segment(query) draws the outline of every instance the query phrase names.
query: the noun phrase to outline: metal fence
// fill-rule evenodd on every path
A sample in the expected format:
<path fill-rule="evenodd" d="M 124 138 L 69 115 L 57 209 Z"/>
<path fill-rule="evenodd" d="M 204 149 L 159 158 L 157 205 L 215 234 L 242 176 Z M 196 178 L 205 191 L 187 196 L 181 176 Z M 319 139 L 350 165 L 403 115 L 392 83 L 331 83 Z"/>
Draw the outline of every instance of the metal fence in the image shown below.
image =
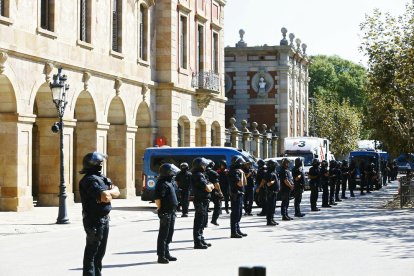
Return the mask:
<path fill-rule="evenodd" d="M 257 158 L 261 158 L 263 159 L 272 157 L 276 157 L 278 153 L 277 148 L 278 137 L 273 129 L 268 129 L 267 125 L 263 124 L 260 131 L 257 129 L 259 125 L 255 122 L 251 123 L 251 131 L 247 127 L 247 121 L 245 120 L 241 121 L 242 128 L 240 131 L 235 125 L 236 121 L 234 118 L 230 118 L 229 122 L 230 124 L 229 128 L 225 130 L 226 139 L 226 143 L 225 145 L 245 150 Z"/>
<path fill-rule="evenodd" d="M 411 205 L 411 207 L 414 203 L 414 177 L 413 175 L 410 175 L 406 176 L 400 177 L 399 183 L 400 183 L 399 191 L 400 195 L 400 207 L 402 208 L 406 206 Z"/>

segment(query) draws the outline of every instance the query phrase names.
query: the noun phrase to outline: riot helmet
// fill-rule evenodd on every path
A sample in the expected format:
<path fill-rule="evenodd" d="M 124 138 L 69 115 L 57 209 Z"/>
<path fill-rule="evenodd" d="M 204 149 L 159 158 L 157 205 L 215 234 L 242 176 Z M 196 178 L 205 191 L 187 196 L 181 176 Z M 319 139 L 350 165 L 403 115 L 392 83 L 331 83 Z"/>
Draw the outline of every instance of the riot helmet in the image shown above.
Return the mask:
<path fill-rule="evenodd" d="M 303 164 L 302 159 L 298 157 L 298 158 L 295 159 L 295 167 L 299 167 L 303 166 Z"/>
<path fill-rule="evenodd" d="M 227 164 L 226 160 L 221 160 L 219 163 L 221 168 L 222 167 L 227 168 Z"/>
<path fill-rule="evenodd" d="M 102 153 L 96 152 L 97 151 L 89 153 L 88 153 L 84 156 L 83 161 L 83 167 L 81 171 L 80 172 L 81 174 L 85 174 L 89 172 L 92 173 L 97 173 L 101 172 L 102 168 L 102 164 L 107 157 L 107 155 Z"/>
<path fill-rule="evenodd" d="M 231 165 L 235 168 L 240 169 L 245 163 L 244 159 L 240 155 L 236 155 L 232 157 L 231 161 Z"/>
<path fill-rule="evenodd" d="M 287 168 L 288 168 L 290 162 L 288 158 L 283 158 L 281 161 L 281 163 L 282 167 Z"/>
<path fill-rule="evenodd" d="M 188 167 L 188 163 L 184 162 L 180 164 L 180 169 L 183 170 L 188 170 L 189 166 Z"/>
<path fill-rule="evenodd" d="M 259 169 L 264 167 L 265 165 L 265 161 L 263 159 L 259 159 L 257 162 L 258 167 Z"/>
<path fill-rule="evenodd" d="M 328 162 L 325 160 L 324 159 L 321 163 L 321 167 L 326 168 L 328 167 Z"/>
<path fill-rule="evenodd" d="M 342 164 L 344 167 L 348 166 L 348 161 L 347 160 L 343 160 L 342 163 Z"/>
<path fill-rule="evenodd" d="M 312 161 L 312 166 L 315 166 L 313 167 L 317 166 L 316 167 L 319 166 L 320 163 L 318 159 L 316 158 L 315 157 Z"/>
<path fill-rule="evenodd" d="M 174 164 L 168 163 L 163 163 L 159 168 L 159 174 L 160 178 L 171 178 L 176 175 L 180 170 Z"/>
<path fill-rule="evenodd" d="M 277 166 L 277 162 L 272 159 L 269 159 L 267 162 L 267 166 L 269 171 L 273 171 L 275 170 Z"/>
<path fill-rule="evenodd" d="M 213 168 L 215 165 L 214 161 L 208 159 L 208 163 L 209 162 L 207 166 L 207 168 L 212 169 L 213 169 Z"/>
<path fill-rule="evenodd" d="M 205 171 L 208 164 L 209 164 L 209 160 L 203 157 L 196 157 L 192 162 L 192 167 L 194 171 L 198 171 L 203 172 Z"/>
<path fill-rule="evenodd" d="M 330 168 L 335 168 L 337 164 L 335 160 L 330 160 L 329 165 Z"/>

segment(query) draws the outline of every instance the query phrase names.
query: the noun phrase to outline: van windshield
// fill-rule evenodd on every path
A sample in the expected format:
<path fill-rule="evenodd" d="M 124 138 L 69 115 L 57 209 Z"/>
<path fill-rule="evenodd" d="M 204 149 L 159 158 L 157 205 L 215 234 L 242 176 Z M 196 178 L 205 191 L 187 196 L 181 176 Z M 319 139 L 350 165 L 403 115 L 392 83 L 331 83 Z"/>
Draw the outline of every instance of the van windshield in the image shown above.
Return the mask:
<path fill-rule="evenodd" d="M 312 161 L 314 157 L 312 153 L 308 152 L 302 152 L 296 151 L 291 153 L 287 152 L 286 151 L 287 156 L 299 156 L 304 157 L 304 163 L 303 161 L 304 166 L 310 166 L 312 165 Z"/>
<path fill-rule="evenodd" d="M 162 164 L 167 163 L 171 163 L 178 167 L 180 166 L 180 164 L 185 162 L 188 163 L 190 170 L 192 163 L 193 159 L 197 157 L 201 157 L 201 155 L 156 155 L 158 156 L 153 156 L 151 157 L 150 166 L 151 171 L 155 174 L 158 174 L 159 168 Z M 215 170 L 218 166 L 220 161 L 222 160 L 226 160 L 226 156 L 224 155 L 202 155 L 204 158 L 212 160 L 215 164 Z"/>

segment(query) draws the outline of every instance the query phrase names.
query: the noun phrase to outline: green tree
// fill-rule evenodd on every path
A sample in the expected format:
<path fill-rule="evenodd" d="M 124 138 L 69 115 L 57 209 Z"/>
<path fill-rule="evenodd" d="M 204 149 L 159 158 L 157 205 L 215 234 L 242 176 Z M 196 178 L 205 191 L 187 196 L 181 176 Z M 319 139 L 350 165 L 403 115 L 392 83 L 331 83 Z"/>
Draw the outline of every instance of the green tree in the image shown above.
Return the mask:
<path fill-rule="evenodd" d="M 413 6 L 407 4 L 405 13 L 395 18 L 388 13 L 383 14 L 379 10 L 375 10 L 373 15 L 367 16 L 365 20 L 361 25 L 361 29 L 364 33 L 362 39 L 361 50 L 368 59 L 368 93 L 369 103 L 367 107 L 367 123 L 373 130 L 374 138 L 382 141 L 388 151 L 395 155 L 401 152 L 413 152 L 414 148 L 414 33 L 414 11 Z"/>
<path fill-rule="evenodd" d="M 310 111 L 310 124 L 311 134 L 321 137 L 326 137 L 330 139 L 331 143 L 331 149 L 336 155 L 341 156 L 345 155 L 350 151 L 356 148 L 357 141 L 365 137 L 362 132 L 362 124 L 363 120 L 362 111 L 366 105 L 367 99 L 366 89 L 367 77 L 365 68 L 350 61 L 342 59 L 337 56 L 329 56 L 319 55 L 311 57 L 311 62 L 309 68 L 310 81 L 309 86 L 309 94 L 312 99 Z"/>
<path fill-rule="evenodd" d="M 338 156 L 343 156 L 355 148 L 359 139 L 361 130 L 361 114 L 356 107 L 352 107 L 349 101 L 345 100 L 341 103 L 334 101 L 327 100 L 321 96 L 316 99 L 315 115 L 316 133 L 317 137 L 327 137 L 331 142 L 331 151 Z"/>
<path fill-rule="evenodd" d="M 366 69 L 362 66 L 347 60 L 341 58 L 337 56 L 330 56 L 318 55 L 311 57 L 311 62 L 309 68 L 309 74 L 311 79 L 309 85 L 309 93 L 310 97 L 315 97 L 319 96 L 335 101 L 341 102 L 348 99 L 352 107 L 354 106 L 361 110 L 365 105 L 367 101 L 366 87 L 367 79 Z"/>

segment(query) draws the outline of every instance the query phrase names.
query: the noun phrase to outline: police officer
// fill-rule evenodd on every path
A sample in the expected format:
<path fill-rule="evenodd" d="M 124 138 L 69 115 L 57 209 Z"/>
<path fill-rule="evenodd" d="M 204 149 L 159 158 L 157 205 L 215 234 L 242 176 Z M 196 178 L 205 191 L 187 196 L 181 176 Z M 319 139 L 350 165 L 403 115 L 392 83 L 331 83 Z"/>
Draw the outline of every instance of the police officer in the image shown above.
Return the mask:
<path fill-rule="evenodd" d="M 261 189 L 266 185 L 266 217 L 268 226 L 275 226 L 279 224 L 274 220 L 275 209 L 276 207 L 277 194 L 280 189 L 280 183 L 277 174 L 276 169 L 277 163 L 271 159 L 267 161 L 267 171 L 258 188 Z"/>
<path fill-rule="evenodd" d="M 229 203 L 230 199 L 229 186 L 228 173 L 227 164 L 226 160 L 221 160 L 219 164 L 220 164 L 220 168 L 216 171 L 219 175 L 219 180 L 220 188 L 223 194 L 223 198 L 225 205 L 225 210 L 228 215 L 229 213 Z"/>
<path fill-rule="evenodd" d="M 219 175 L 214 169 L 215 164 L 214 162 L 210 160 L 209 165 L 208 165 L 206 170 L 206 174 L 208 181 L 214 185 L 214 188 L 211 194 L 211 201 L 213 202 L 214 206 L 212 218 L 211 223 L 217 226 L 219 226 L 218 222 L 217 224 L 217 218 L 218 220 L 221 210 L 221 201 L 222 201 L 224 197 L 220 187 L 219 179 Z"/>
<path fill-rule="evenodd" d="M 329 205 L 337 205 L 337 204 L 334 199 L 335 199 L 335 190 L 337 179 L 337 173 L 336 162 L 335 160 L 331 160 L 329 163 Z"/>
<path fill-rule="evenodd" d="M 281 168 L 279 174 L 280 184 L 280 188 L 279 195 L 282 202 L 281 205 L 281 212 L 282 220 L 287 221 L 294 220 L 288 214 L 288 210 L 290 199 L 290 194 L 294 187 L 291 177 L 291 174 L 288 168 L 289 168 L 289 164 L 290 162 L 287 158 L 283 158 L 281 162 Z"/>
<path fill-rule="evenodd" d="M 207 243 L 204 238 L 203 233 L 206 218 L 207 218 L 209 199 L 211 198 L 210 194 L 214 188 L 214 184 L 209 183 L 205 175 L 206 168 L 209 162 L 206 158 L 198 157 L 193 160 L 192 165 L 192 179 L 191 177 L 192 188 L 194 195 L 193 203 L 195 208 L 195 212 L 193 229 L 194 249 L 207 249 L 211 244 Z"/>
<path fill-rule="evenodd" d="M 388 172 L 387 167 L 388 169 L 388 164 L 387 160 L 383 158 L 382 160 L 381 158 L 381 168 L 382 180 L 382 184 L 383 186 L 387 186 L 387 176 Z"/>
<path fill-rule="evenodd" d="M 365 160 L 361 160 L 360 165 L 359 163 L 359 167 L 360 179 L 361 179 L 360 184 L 360 195 L 365 195 L 364 190 L 364 189 L 366 185 L 366 174 L 367 170 L 366 165 L 364 161 Z"/>
<path fill-rule="evenodd" d="M 250 162 L 246 162 L 243 167 L 243 170 L 246 176 L 247 182 L 245 189 L 244 201 L 244 205 L 245 215 L 252 216 L 252 210 L 254 198 L 254 189 L 256 177 L 256 170 L 252 167 Z"/>
<path fill-rule="evenodd" d="M 375 165 L 374 163 L 370 163 L 368 166 L 367 171 L 367 177 L 366 175 L 367 181 L 366 185 L 367 189 L 367 193 L 371 193 L 372 189 L 373 191 L 374 184 L 377 180 L 377 173 L 375 169 Z"/>
<path fill-rule="evenodd" d="M 260 158 L 257 162 L 258 168 L 256 176 L 256 184 L 255 197 L 257 205 L 262 207 L 260 208 L 262 208 L 261 212 L 256 215 L 260 216 L 266 216 L 266 192 L 266 185 L 264 185 L 260 186 L 261 183 L 267 172 L 267 167 L 265 161 L 261 159 Z"/>
<path fill-rule="evenodd" d="M 339 198 L 340 188 L 341 190 L 342 173 L 341 169 L 342 165 L 342 162 L 338 161 L 336 163 L 336 174 L 335 191 L 335 200 L 336 202 L 340 202 L 343 201 Z"/>
<path fill-rule="evenodd" d="M 332 206 L 330 205 L 329 204 L 329 179 L 328 162 L 325 160 L 324 159 L 321 163 L 320 174 L 320 184 L 322 187 L 322 207 L 326 208 L 330 208 Z"/>
<path fill-rule="evenodd" d="M 112 184 L 111 180 L 102 174 L 102 165 L 107 156 L 97 152 L 93 152 L 85 155 L 83 159 L 83 169 L 79 172 L 84 175 L 79 184 L 79 189 L 82 205 L 83 224 L 86 235 L 86 244 L 84 252 L 83 265 L 83 275 L 101 275 L 102 267 L 102 260 L 105 254 L 107 244 L 109 229 L 109 214 L 112 208 L 111 204 L 112 198 L 117 198 L 120 194 L 118 187 Z"/>
<path fill-rule="evenodd" d="M 182 213 L 181 217 L 188 217 L 189 199 L 190 190 L 191 184 L 191 175 L 192 175 L 189 169 L 188 163 L 184 162 L 180 164 L 180 172 L 176 175 L 175 180 L 177 184 L 180 191 L 181 196 L 180 197 L 180 204 L 182 207 Z"/>
<path fill-rule="evenodd" d="M 321 209 L 317 208 L 317 204 L 319 189 L 320 175 L 320 171 L 319 167 L 320 163 L 318 159 L 314 158 L 312 161 L 312 166 L 309 170 L 308 175 L 310 188 L 311 190 L 310 199 L 311 211 L 321 211 L 319 210 Z"/>
<path fill-rule="evenodd" d="M 350 176 L 349 171 L 348 161 L 347 160 L 343 160 L 342 162 L 341 171 L 342 180 L 341 185 L 342 194 L 341 195 L 341 199 L 347 199 L 346 194 L 347 185 L 349 181 Z"/>
<path fill-rule="evenodd" d="M 303 163 L 300 157 L 295 159 L 295 164 L 292 170 L 292 177 L 294 182 L 294 186 L 293 193 L 294 199 L 295 217 L 302 217 L 306 215 L 302 213 L 301 214 L 300 205 L 302 198 L 302 194 L 304 190 L 305 184 L 305 179 L 303 171 Z"/>
<path fill-rule="evenodd" d="M 157 242 L 157 247 L 158 263 L 166 264 L 170 261 L 175 261 L 178 259 L 170 255 L 169 244 L 171 243 L 173 235 L 176 215 L 176 209 L 178 205 L 178 200 L 177 200 L 175 183 L 173 182 L 173 178 L 180 170 L 175 165 L 168 163 L 163 163 L 159 169 L 159 176 L 156 183 L 155 190 L 155 204 L 156 202 L 158 216 L 160 220 L 159 232 Z"/>
<path fill-rule="evenodd" d="M 355 160 L 352 159 L 349 166 L 349 174 L 350 178 L 349 179 L 349 183 L 350 197 L 355 197 L 354 192 L 354 191 L 356 187 L 357 169 L 356 162 L 355 164 Z"/>
<path fill-rule="evenodd" d="M 243 164 L 245 163 L 244 159 L 240 156 L 237 155 L 232 157 L 231 161 L 231 165 L 229 173 L 230 192 L 231 202 L 230 226 L 231 232 L 231 238 L 242 238 L 243 236 L 247 236 L 247 234 L 241 232 L 239 224 L 242 216 L 243 202 L 244 188 L 247 184 L 247 180 L 245 174 L 242 169 Z"/>

